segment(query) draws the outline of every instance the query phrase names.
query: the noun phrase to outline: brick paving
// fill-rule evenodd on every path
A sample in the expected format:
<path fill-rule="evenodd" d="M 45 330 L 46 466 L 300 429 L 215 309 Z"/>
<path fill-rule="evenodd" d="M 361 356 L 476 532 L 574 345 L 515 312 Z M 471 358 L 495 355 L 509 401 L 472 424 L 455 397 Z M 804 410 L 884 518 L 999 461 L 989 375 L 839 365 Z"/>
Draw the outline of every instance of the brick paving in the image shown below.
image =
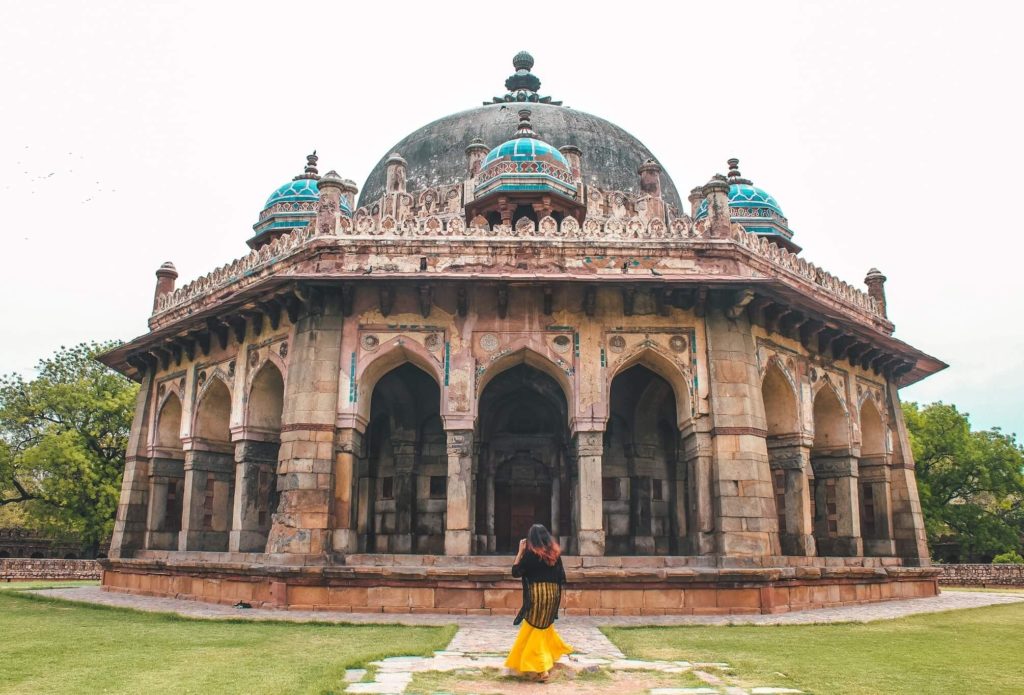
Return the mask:
<path fill-rule="evenodd" d="M 218 604 L 106 592 L 95 586 L 38 590 L 34 593 L 70 600 L 154 612 L 169 612 L 188 617 L 209 619 L 244 618 L 255 620 L 308 621 L 426 625 L 458 624 L 459 630 L 447 648 L 431 657 L 394 657 L 370 664 L 376 667 L 373 680 L 368 681 L 364 670 L 352 669 L 345 676 L 345 693 L 404 694 L 416 673 L 430 671 L 478 671 L 482 669 L 503 669 L 504 658 L 517 632 L 508 617 L 422 614 L 357 614 L 310 611 L 279 611 L 264 609 L 240 609 Z M 680 625 L 716 625 L 737 624 L 762 625 L 858 622 L 893 619 L 911 615 L 1022 602 L 1024 596 L 994 593 L 945 591 L 937 597 L 810 610 L 774 615 L 696 616 L 633 616 L 573 617 L 561 619 L 557 626 L 565 641 L 577 651 L 561 660 L 561 667 L 572 673 L 588 670 L 635 671 L 673 674 L 690 673 L 706 684 L 699 688 L 653 688 L 652 695 L 680 695 L 708 693 L 763 695 L 800 692 L 767 686 L 744 689 L 733 684 L 727 663 L 693 663 L 686 661 L 650 661 L 626 659 L 620 650 L 598 629 L 602 626 Z"/>

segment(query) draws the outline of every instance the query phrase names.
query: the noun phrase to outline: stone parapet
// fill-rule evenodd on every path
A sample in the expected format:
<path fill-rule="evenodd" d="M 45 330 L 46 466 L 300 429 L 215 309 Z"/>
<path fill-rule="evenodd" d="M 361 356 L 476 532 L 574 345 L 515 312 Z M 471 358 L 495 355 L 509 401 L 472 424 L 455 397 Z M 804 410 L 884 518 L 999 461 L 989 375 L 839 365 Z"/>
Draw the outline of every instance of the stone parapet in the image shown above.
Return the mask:
<path fill-rule="evenodd" d="M 939 564 L 932 568 L 940 572 L 939 577 L 939 583 L 943 585 L 958 586 L 1005 587 L 1024 587 L 1024 565 L 1004 564 Z"/>
<path fill-rule="evenodd" d="M 57 580 L 96 580 L 101 578 L 101 567 L 98 561 L 93 560 L 35 559 L 19 558 L 2 558 L 0 562 L 0 581 Z"/>

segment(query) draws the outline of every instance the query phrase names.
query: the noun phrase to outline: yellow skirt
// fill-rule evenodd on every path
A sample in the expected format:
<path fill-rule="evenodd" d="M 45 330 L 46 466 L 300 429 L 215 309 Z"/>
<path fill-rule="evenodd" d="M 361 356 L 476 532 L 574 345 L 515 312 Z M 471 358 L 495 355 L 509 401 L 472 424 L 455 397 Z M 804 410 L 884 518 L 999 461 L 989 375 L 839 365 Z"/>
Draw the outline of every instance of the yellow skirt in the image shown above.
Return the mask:
<path fill-rule="evenodd" d="M 555 663 L 564 655 L 572 653 L 573 648 L 564 643 L 552 624 L 544 629 L 537 629 L 524 621 L 521 625 L 519 632 L 507 659 L 505 663 L 505 667 L 521 672 L 531 672 L 542 673 L 551 669 Z"/>

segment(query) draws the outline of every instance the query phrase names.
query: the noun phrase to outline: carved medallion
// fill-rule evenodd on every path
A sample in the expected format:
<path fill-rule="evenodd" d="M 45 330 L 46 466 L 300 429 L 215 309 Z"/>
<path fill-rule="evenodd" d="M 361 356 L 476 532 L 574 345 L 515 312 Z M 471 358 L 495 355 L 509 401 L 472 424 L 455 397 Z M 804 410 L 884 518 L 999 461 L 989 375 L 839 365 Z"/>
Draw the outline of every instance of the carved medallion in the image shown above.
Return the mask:
<path fill-rule="evenodd" d="M 166 388 L 165 384 L 161 383 L 158 387 L 158 392 L 157 390 L 158 397 L 162 397 L 164 394 L 166 390 Z"/>
<path fill-rule="evenodd" d="M 809 376 L 812 383 L 816 382 L 818 377 L 817 370 L 812 367 L 809 372 Z"/>
<path fill-rule="evenodd" d="M 440 335 L 436 333 L 432 333 L 427 335 L 424 342 L 425 347 L 432 352 L 438 351 L 442 345 L 442 341 Z"/>
<path fill-rule="evenodd" d="M 379 338 L 373 334 L 363 335 L 360 342 L 363 349 L 369 351 L 373 351 L 377 349 L 379 345 Z"/>
<path fill-rule="evenodd" d="M 287 357 L 288 351 L 288 341 L 284 341 L 280 344 L 278 352 L 280 356 L 283 358 Z"/>
<path fill-rule="evenodd" d="M 565 353 L 570 349 L 572 341 L 567 335 L 559 335 L 552 340 L 554 350 L 560 353 Z"/>
<path fill-rule="evenodd" d="M 197 380 L 198 386 L 201 387 L 205 384 L 207 377 L 206 371 L 201 371 L 198 375 Z"/>
<path fill-rule="evenodd" d="M 228 363 L 228 377 L 234 377 L 236 368 L 236 362 L 233 360 Z"/>
<path fill-rule="evenodd" d="M 479 344 L 482 349 L 488 352 L 494 352 L 499 346 L 499 341 L 497 336 L 491 333 L 488 333 L 481 336 L 479 340 Z"/>
<path fill-rule="evenodd" d="M 610 351 L 617 353 L 621 353 L 624 349 L 626 345 L 626 341 L 624 337 L 620 335 L 615 335 L 610 338 L 608 342 Z"/>
<path fill-rule="evenodd" d="M 259 362 L 259 355 L 258 351 L 254 350 L 249 353 L 249 363 L 250 367 L 256 367 Z"/>
<path fill-rule="evenodd" d="M 687 338 L 681 335 L 673 335 L 669 340 L 669 345 L 670 349 L 677 353 L 684 353 L 687 349 L 688 343 Z"/>

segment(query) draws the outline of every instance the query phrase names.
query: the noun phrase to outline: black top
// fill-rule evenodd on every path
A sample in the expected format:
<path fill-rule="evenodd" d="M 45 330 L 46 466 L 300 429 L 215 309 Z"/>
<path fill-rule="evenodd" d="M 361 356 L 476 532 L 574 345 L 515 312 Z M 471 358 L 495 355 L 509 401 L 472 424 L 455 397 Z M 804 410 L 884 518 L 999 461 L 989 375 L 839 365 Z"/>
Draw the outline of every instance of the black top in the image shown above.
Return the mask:
<path fill-rule="evenodd" d="M 567 580 L 561 558 L 553 565 L 549 565 L 527 548 L 519 563 L 513 565 L 512 571 L 513 577 L 522 578 L 523 590 L 523 606 L 512 623 L 517 625 L 525 619 L 533 627 L 541 629 L 547 628 L 556 618 L 561 600 L 561 588 Z"/>
<path fill-rule="evenodd" d="M 551 582 L 564 585 L 566 581 L 565 571 L 560 556 L 553 566 L 549 565 L 532 551 L 527 549 L 519 563 L 513 565 L 512 570 L 513 577 L 538 582 Z"/>

